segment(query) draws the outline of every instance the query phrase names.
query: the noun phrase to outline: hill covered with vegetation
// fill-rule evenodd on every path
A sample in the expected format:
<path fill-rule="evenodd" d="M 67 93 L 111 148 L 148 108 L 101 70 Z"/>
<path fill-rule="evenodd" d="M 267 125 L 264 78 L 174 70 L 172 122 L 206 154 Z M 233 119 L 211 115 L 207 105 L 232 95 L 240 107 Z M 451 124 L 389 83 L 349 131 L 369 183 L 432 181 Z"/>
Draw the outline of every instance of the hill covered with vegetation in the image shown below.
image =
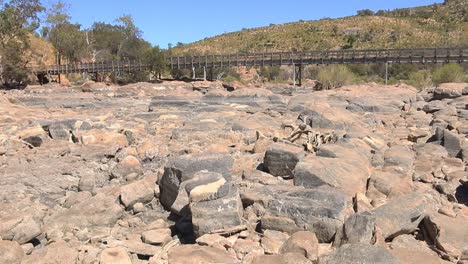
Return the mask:
<path fill-rule="evenodd" d="M 346 49 L 400 48 L 423 47 L 447 47 L 468 46 L 468 0 L 446 0 L 444 3 L 412 8 L 397 9 L 391 11 L 381 10 L 376 12 L 369 10 L 361 10 L 354 16 L 336 19 L 325 18 L 317 21 L 304 21 L 244 30 L 208 38 L 186 45 L 179 45 L 173 49 L 174 54 L 206 54 L 260 52 L 313 50 Z"/>

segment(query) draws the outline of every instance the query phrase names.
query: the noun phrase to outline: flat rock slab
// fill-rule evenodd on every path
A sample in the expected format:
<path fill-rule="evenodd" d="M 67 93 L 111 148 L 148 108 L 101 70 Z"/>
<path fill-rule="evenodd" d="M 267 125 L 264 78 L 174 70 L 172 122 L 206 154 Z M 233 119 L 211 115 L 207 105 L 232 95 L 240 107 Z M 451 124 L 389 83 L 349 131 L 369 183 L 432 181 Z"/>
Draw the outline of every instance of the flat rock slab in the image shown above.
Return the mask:
<path fill-rule="evenodd" d="M 347 200 L 345 195 L 337 189 L 325 186 L 309 189 L 298 189 L 292 188 L 290 191 L 278 194 L 266 204 L 266 213 L 261 222 L 262 229 L 268 229 L 282 231 L 292 233 L 296 231 L 305 230 L 315 232 L 320 242 L 330 242 L 337 230 L 342 226 L 346 214 L 347 204 Z"/>
<path fill-rule="evenodd" d="M 239 264 L 239 262 L 235 256 L 230 254 L 224 250 L 215 248 L 196 245 L 182 245 L 184 246 L 175 247 L 168 251 L 168 263 L 175 264 L 188 264 L 211 263 Z"/>
<path fill-rule="evenodd" d="M 357 243 L 359 244 L 350 244 L 344 245 L 334 252 L 320 257 L 318 263 L 321 264 L 334 264 L 338 263 L 343 264 L 354 264 L 358 263 L 363 264 L 399 264 L 398 259 L 394 256 L 387 250 L 381 247 Z"/>
<path fill-rule="evenodd" d="M 376 218 L 376 225 L 382 232 L 385 239 L 390 239 L 398 235 L 411 233 L 415 231 L 425 216 L 426 211 L 428 207 L 428 203 L 424 195 L 419 193 L 412 193 L 393 200 L 382 206 L 372 211 L 373 214 Z"/>

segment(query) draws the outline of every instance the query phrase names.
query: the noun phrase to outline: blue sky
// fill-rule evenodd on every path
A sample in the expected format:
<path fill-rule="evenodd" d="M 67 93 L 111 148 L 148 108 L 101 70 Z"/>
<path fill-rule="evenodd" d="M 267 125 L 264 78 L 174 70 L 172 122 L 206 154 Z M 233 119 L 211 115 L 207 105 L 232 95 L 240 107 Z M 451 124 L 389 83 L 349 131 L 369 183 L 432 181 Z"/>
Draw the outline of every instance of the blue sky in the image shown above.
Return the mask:
<path fill-rule="evenodd" d="M 137 25 L 144 33 L 144 38 L 154 44 L 166 48 L 168 43 L 175 43 L 179 42 L 188 43 L 212 36 L 245 28 L 250 28 L 268 25 L 272 23 L 277 24 L 302 20 L 314 20 L 326 17 L 333 18 L 354 15 L 357 10 L 366 9 L 376 10 L 418 6 L 431 4 L 435 2 L 444 2 L 440 0 L 329 0 L 325 1 L 309 0 L 291 0 L 285 1 L 275 0 L 238 0 L 234 1 L 220 0 L 104 0 L 63 0 L 71 5 L 70 10 L 73 22 L 81 23 L 85 28 L 90 26 L 95 21 L 112 22 L 118 17 L 124 14 L 132 15 Z M 44 0 L 45 4 L 53 2 L 53 0 Z"/>

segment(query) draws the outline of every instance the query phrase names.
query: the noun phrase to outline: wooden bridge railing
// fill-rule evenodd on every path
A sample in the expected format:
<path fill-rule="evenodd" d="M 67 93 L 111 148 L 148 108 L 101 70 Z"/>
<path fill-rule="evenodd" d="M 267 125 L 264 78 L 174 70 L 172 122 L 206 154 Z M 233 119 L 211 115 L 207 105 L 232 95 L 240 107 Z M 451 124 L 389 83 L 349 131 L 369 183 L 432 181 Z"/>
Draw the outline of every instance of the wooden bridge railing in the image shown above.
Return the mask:
<path fill-rule="evenodd" d="M 452 48 L 436 49 L 432 48 L 430 49 L 393 49 L 371 50 L 344 50 L 322 51 L 286 52 L 257 53 L 249 54 L 237 54 L 217 55 L 195 56 L 171 57 L 168 60 L 172 68 L 216 67 L 255 66 L 276 65 L 286 65 L 299 64 L 303 65 L 310 64 L 338 64 L 361 63 L 393 63 L 397 62 L 402 63 L 430 63 L 463 62 L 468 61 L 468 48 Z"/>
<path fill-rule="evenodd" d="M 172 69 L 229 67 L 250 66 L 283 65 L 333 64 L 380 63 L 451 63 L 449 62 L 462 63 L 468 61 L 468 48 L 423 48 L 419 49 L 393 49 L 359 50 L 333 50 L 319 51 L 285 52 L 255 53 L 247 54 L 236 54 L 193 56 L 183 56 L 167 58 L 167 64 Z M 150 66 L 137 61 L 102 61 L 104 62 L 69 64 L 65 65 L 53 65 L 42 68 L 32 67 L 32 72 L 47 74 L 88 73 L 129 72 L 144 71 L 150 69 Z"/>

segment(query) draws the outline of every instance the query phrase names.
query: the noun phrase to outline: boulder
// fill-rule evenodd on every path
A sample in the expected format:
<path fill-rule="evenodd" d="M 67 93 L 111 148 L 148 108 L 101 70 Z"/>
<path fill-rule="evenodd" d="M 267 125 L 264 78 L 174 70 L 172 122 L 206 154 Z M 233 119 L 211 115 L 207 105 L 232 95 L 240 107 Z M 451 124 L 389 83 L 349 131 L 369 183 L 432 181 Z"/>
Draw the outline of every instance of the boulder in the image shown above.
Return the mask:
<path fill-rule="evenodd" d="M 402 173 L 403 172 L 407 172 L 411 170 L 415 159 L 413 152 L 407 146 L 401 145 L 395 145 L 390 148 L 385 152 L 384 157 L 385 167 L 396 167 L 401 168 Z"/>
<path fill-rule="evenodd" d="M 387 249 L 377 246 L 367 244 L 359 243 L 354 244 L 348 244 L 344 245 L 334 252 L 326 255 L 320 256 L 318 264 L 333 264 L 337 263 L 344 264 L 353 264 L 357 263 L 364 264 L 398 264 L 399 262 L 397 258 L 390 253 Z"/>
<path fill-rule="evenodd" d="M 204 246 L 216 247 L 222 249 L 229 248 L 227 247 L 232 247 L 232 244 L 224 237 L 220 235 L 216 234 L 206 234 L 196 239 L 196 243 L 199 245 Z"/>
<path fill-rule="evenodd" d="M 264 161 L 264 165 L 267 172 L 274 176 L 280 176 L 286 178 L 292 177 L 292 173 L 297 164 L 305 155 L 304 149 L 300 147 L 289 145 L 282 143 L 275 143 L 266 151 Z"/>
<path fill-rule="evenodd" d="M 266 230 L 263 232 L 263 236 L 261 239 L 261 245 L 263 248 L 266 254 L 279 254 L 281 248 L 284 243 L 290 236 L 287 234 L 283 232 L 272 230 Z"/>
<path fill-rule="evenodd" d="M 374 205 L 378 205 L 387 198 L 391 199 L 396 198 L 409 193 L 412 192 L 412 175 L 402 171 L 398 167 L 396 171 L 393 169 L 385 171 L 377 170 L 374 171 L 368 181 L 368 189 L 365 195 L 370 199 L 371 199 Z"/>
<path fill-rule="evenodd" d="M 130 208 L 134 205 L 138 203 L 143 203 L 143 204 L 151 202 L 155 196 L 155 185 L 156 179 L 155 175 L 150 175 L 143 179 L 127 185 L 121 187 L 121 199 L 122 203 L 126 208 Z"/>
<path fill-rule="evenodd" d="M 157 230 L 152 230 L 142 233 L 142 239 L 145 243 L 153 245 L 162 245 L 170 241 L 171 241 L 172 237 L 171 235 L 172 233 L 170 229 L 155 229 Z"/>
<path fill-rule="evenodd" d="M 161 253 L 162 248 L 159 246 L 155 246 L 148 244 L 144 243 L 140 240 L 139 239 L 131 240 L 125 240 L 121 241 L 121 240 L 106 239 L 105 242 L 106 242 L 108 247 L 113 248 L 124 248 L 127 252 L 149 258 L 155 256 L 160 255 Z"/>
<path fill-rule="evenodd" d="M 260 246 L 258 242 L 252 240 L 242 239 L 237 239 L 233 246 L 233 249 L 238 259 L 242 260 L 242 263 L 250 263 L 250 262 L 254 257 L 264 255 L 264 251 L 262 247 Z"/>
<path fill-rule="evenodd" d="M 182 182 L 180 184 L 176 200 L 173 203 L 170 209 L 173 212 L 179 215 L 187 216 L 190 215 L 189 206 L 191 199 L 195 202 L 202 201 L 206 201 L 216 199 L 220 197 L 225 196 L 228 190 L 228 186 L 225 178 L 221 174 L 214 172 L 204 171 L 200 171 L 195 174 L 192 178 Z"/>
<path fill-rule="evenodd" d="M 99 263 L 102 264 L 132 264 L 131 258 L 130 257 L 125 249 L 117 247 L 118 248 L 108 248 L 102 251 L 99 258 Z"/>
<path fill-rule="evenodd" d="M 1 241 L 0 239 L 0 263 L 16 264 L 20 264 L 25 254 L 22 248 L 17 242 L 13 241 Z"/>
<path fill-rule="evenodd" d="M 33 251 L 31 255 L 26 256 L 21 263 L 24 264 L 37 264 L 60 263 L 77 263 L 78 255 L 78 251 L 71 246 L 67 243 L 63 241 L 60 241 L 50 244 L 46 247 Z"/>
<path fill-rule="evenodd" d="M 74 126 L 75 120 L 70 120 L 68 121 L 61 121 L 52 123 L 49 125 L 44 127 L 49 133 L 50 137 L 55 140 L 67 141 L 71 141 L 72 139 L 72 131 L 74 130 Z"/>
<path fill-rule="evenodd" d="M 426 211 L 428 208 L 428 202 L 424 195 L 415 192 L 395 199 L 373 210 L 372 212 L 376 219 L 376 225 L 381 231 L 385 239 L 390 239 L 402 234 L 408 234 L 417 230 L 418 226 L 425 216 Z"/>
<path fill-rule="evenodd" d="M 294 171 L 294 186 L 303 186 L 307 188 L 312 188 L 322 186 L 330 186 L 341 190 L 349 196 L 351 197 L 360 192 L 365 192 L 367 180 L 369 176 L 369 171 L 367 167 L 361 163 L 356 163 L 345 159 L 322 157 L 316 156 L 318 157 L 309 157 L 298 163 Z"/>
<path fill-rule="evenodd" d="M 318 256 L 319 243 L 315 234 L 311 232 L 305 231 L 300 231 L 291 235 L 291 236 L 282 246 L 280 250 L 280 254 L 293 253 L 298 253 L 304 256 L 308 259 L 312 261 L 316 261 Z"/>
<path fill-rule="evenodd" d="M 192 217 L 192 222 L 195 235 L 199 237 L 205 234 L 220 233 L 229 233 L 243 228 L 243 226 L 241 218 L 243 214 L 243 209 L 242 204 L 237 187 L 232 184 L 227 184 L 222 188 L 226 188 L 225 194 L 212 200 L 203 200 L 190 202 L 190 210 Z M 191 192 L 189 196 L 193 196 Z"/>
<path fill-rule="evenodd" d="M 211 247 L 205 247 L 197 245 L 184 245 L 182 246 L 174 247 L 168 251 L 168 263 L 175 264 L 188 264 L 211 263 L 219 263 L 234 264 L 239 262 L 235 256 L 230 254 L 224 250 Z"/>
<path fill-rule="evenodd" d="M 447 258 L 454 260 L 458 259 L 467 246 L 466 239 L 468 236 L 468 224 L 467 226 L 468 217 L 462 214 L 458 214 L 456 218 L 436 213 L 428 216 L 424 219 L 422 227 L 426 239 L 431 245 L 435 245 L 439 250 L 445 254 Z"/>
<path fill-rule="evenodd" d="M 463 143 L 460 137 L 456 132 L 447 130 L 444 130 L 443 135 L 443 145 L 446 149 L 450 157 L 457 157 L 460 155 L 462 148 L 462 143 Z"/>
<path fill-rule="evenodd" d="M 342 228 L 338 230 L 338 231 L 335 237 L 334 246 L 339 247 L 345 244 L 361 243 L 370 244 L 375 244 L 375 217 L 370 214 L 366 213 L 352 215 L 346 220 Z"/>
<path fill-rule="evenodd" d="M 133 156 L 129 155 L 122 159 L 113 169 L 111 173 L 114 178 L 123 178 L 128 175 L 134 173 L 141 174 L 143 169 L 141 164 L 139 160 Z"/>
<path fill-rule="evenodd" d="M 417 264 L 421 263 L 436 264 L 442 264 L 447 263 L 442 260 L 436 252 L 430 248 L 426 242 L 417 240 L 414 236 L 410 235 L 402 235 L 397 237 L 391 242 L 390 246 L 392 255 L 393 255 L 399 259 L 400 263 Z"/>
<path fill-rule="evenodd" d="M 192 179 L 197 172 L 204 171 L 216 172 L 222 175 L 227 181 L 231 181 L 231 174 L 233 163 L 233 161 L 230 155 L 214 154 L 190 154 L 175 158 L 169 161 L 164 170 L 164 173 L 160 181 L 160 203 L 177 214 L 181 214 L 181 209 L 187 205 L 188 205 L 188 199 L 186 204 L 175 209 L 172 208 L 174 203 L 178 198 L 179 194 L 179 189 L 182 182 Z"/>
<path fill-rule="evenodd" d="M 330 242 L 338 229 L 342 226 L 346 215 L 347 207 L 347 200 L 345 195 L 337 189 L 326 186 L 316 187 L 317 188 L 305 189 L 298 187 L 289 187 L 281 191 L 273 189 L 274 194 L 270 194 L 272 198 L 263 197 L 266 210 L 265 214 L 261 220 L 261 225 L 262 229 L 269 229 L 292 233 L 303 230 L 314 232 L 321 243 Z M 263 195 L 264 190 L 259 190 L 260 195 Z"/>
<path fill-rule="evenodd" d="M 6 240 L 10 240 L 18 242 L 21 245 L 27 243 L 41 235 L 43 231 L 42 223 L 47 211 L 47 207 L 38 202 L 33 202 L 31 199 L 27 198 L 26 199 L 18 200 L 14 203 L 10 203 L 6 202 L 0 203 L 0 238 Z M 7 184 L 8 189 L 12 187 Z M 3 188 L 2 192 L 7 191 Z"/>
<path fill-rule="evenodd" d="M 468 84 L 464 83 L 443 83 L 445 84 L 441 84 L 434 90 L 433 99 L 435 100 L 452 99 L 454 98 L 461 97 Z"/>
<path fill-rule="evenodd" d="M 102 190 L 94 196 L 68 209 L 59 210 L 46 217 L 44 220 L 44 228 L 46 233 L 49 234 L 56 231 L 61 231 L 61 232 L 74 230 L 78 228 L 80 229 L 100 227 L 111 227 L 122 217 L 124 210 L 119 201 L 120 192 L 120 188 L 108 188 L 103 190 Z"/>

